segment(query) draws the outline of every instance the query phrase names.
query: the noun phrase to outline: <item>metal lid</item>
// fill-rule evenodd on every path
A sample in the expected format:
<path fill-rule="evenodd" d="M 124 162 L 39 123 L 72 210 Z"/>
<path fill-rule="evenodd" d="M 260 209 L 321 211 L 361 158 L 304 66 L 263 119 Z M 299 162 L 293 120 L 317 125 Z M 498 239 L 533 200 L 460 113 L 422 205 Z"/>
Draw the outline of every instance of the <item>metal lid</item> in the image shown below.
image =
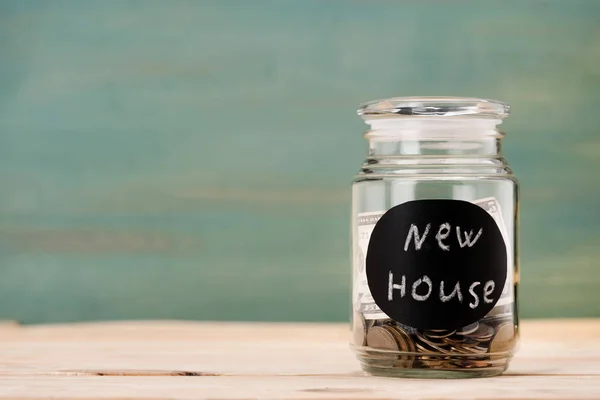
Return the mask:
<path fill-rule="evenodd" d="M 357 111 L 358 115 L 367 120 L 378 118 L 396 118 L 420 116 L 423 117 L 472 117 L 496 119 L 504 119 L 509 115 L 510 109 L 509 105 L 499 101 L 488 99 L 453 97 L 397 97 L 393 98 L 372 101 L 362 104 Z"/>

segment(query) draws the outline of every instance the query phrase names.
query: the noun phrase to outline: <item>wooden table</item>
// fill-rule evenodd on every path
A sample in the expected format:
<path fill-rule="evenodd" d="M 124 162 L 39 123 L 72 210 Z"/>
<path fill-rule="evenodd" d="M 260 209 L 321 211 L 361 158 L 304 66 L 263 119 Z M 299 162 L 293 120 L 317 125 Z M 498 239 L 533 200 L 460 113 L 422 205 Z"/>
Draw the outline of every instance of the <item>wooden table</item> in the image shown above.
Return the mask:
<path fill-rule="evenodd" d="M 0 324 L 0 399 L 26 399 L 41 398 L 68 399 L 383 399 L 600 399 L 600 320 L 553 320 L 549 321 L 527 321 L 522 324 L 522 345 L 509 370 L 502 376 L 493 378 L 456 380 L 416 380 L 372 377 L 363 375 L 347 344 L 349 336 L 347 325 L 325 324 L 203 323 L 172 321 L 128 322 L 32 326 L 24 327 L 13 324 Z"/>

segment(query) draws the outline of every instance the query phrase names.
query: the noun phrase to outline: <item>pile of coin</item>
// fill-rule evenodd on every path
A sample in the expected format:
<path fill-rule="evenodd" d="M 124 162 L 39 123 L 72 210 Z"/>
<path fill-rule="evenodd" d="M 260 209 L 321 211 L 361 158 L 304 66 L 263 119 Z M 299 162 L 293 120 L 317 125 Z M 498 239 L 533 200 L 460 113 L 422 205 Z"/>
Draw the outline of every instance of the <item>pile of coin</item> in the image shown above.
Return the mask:
<path fill-rule="evenodd" d="M 496 314 L 457 330 L 417 330 L 388 319 L 384 320 L 364 320 L 361 315 L 357 314 L 354 319 L 354 338 L 356 346 L 364 346 L 371 358 L 383 357 L 389 359 L 391 355 L 396 360 L 392 366 L 402 368 L 424 368 L 443 369 L 483 367 L 495 359 L 506 357 L 506 353 L 512 349 L 516 338 L 515 325 L 511 314 Z"/>

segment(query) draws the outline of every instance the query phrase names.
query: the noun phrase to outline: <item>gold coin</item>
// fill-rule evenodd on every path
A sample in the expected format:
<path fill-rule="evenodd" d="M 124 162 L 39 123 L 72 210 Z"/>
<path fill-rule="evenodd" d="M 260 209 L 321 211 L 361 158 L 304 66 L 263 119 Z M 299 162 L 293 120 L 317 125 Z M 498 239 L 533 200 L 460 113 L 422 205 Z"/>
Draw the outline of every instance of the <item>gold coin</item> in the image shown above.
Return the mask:
<path fill-rule="evenodd" d="M 424 331 L 424 333 L 427 337 L 435 339 L 442 339 L 450 336 L 454 334 L 456 331 L 452 330 L 428 330 Z"/>
<path fill-rule="evenodd" d="M 445 343 L 445 339 L 432 339 L 426 336 L 422 335 L 418 336 L 417 336 L 420 341 L 428 345 L 433 346 L 444 346 L 446 342 Z"/>
<path fill-rule="evenodd" d="M 386 327 L 380 326 L 376 326 L 372 328 L 367 332 L 366 342 L 368 346 L 375 349 L 379 349 L 395 351 L 399 351 L 399 346 L 396 340 L 395 335 Z"/>
<path fill-rule="evenodd" d="M 414 343 L 408 334 L 402 329 L 396 326 L 388 328 L 391 330 L 395 337 L 399 346 L 400 350 L 406 352 L 415 352 L 415 347 Z"/>
<path fill-rule="evenodd" d="M 489 353 L 497 353 L 509 351 L 513 348 L 515 337 L 515 328 L 514 324 L 510 323 L 505 323 L 497 327 L 496 332 L 490 344 L 489 349 Z"/>
<path fill-rule="evenodd" d="M 450 350 L 442 346 L 431 343 L 426 343 L 430 349 L 432 349 L 433 352 L 440 354 L 450 354 Z"/>
<path fill-rule="evenodd" d="M 444 370 L 450 370 L 455 369 L 454 363 L 446 360 L 434 360 L 436 361 L 431 361 L 423 363 L 423 364 L 426 368 Z"/>
<path fill-rule="evenodd" d="M 432 353 L 435 351 L 431 349 L 430 349 L 423 344 L 424 343 L 417 342 L 416 344 L 416 348 L 419 352 L 426 353 Z"/>
<path fill-rule="evenodd" d="M 452 352 L 450 343 L 448 338 L 440 339 L 433 339 L 423 334 L 415 336 L 420 344 L 422 349 L 429 353 L 441 355 L 450 355 Z"/>
<path fill-rule="evenodd" d="M 468 336 L 461 335 L 457 334 L 448 337 L 441 340 L 444 344 L 449 344 L 464 343 L 472 341 Z"/>
<path fill-rule="evenodd" d="M 473 339 L 468 337 L 463 337 L 466 339 L 462 341 L 453 341 L 455 342 L 448 341 L 450 348 L 450 353 L 469 354 L 479 354 L 483 352 L 487 352 L 487 347 L 479 341 Z"/>
<path fill-rule="evenodd" d="M 407 333 L 401 328 L 397 326 L 389 326 L 388 328 L 392 333 L 395 337 L 399 347 L 402 352 L 407 353 L 412 353 L 416 352 L 415 344 L 408 333 Z M 401 354 L 398 361 L 394 363 L 394 367 L 399 368 L 411 368 L 414 360 L 414 356 L 410 354 Z"/>
<path fill-rule="evenodd" d="M 366 345 L 366 338 L 367 330 L 366 323 L 363 316 L 359 313 L 355 313 L 353 320 L 353 332 L 354 344 L 358 346 L 362 346 Z"/>

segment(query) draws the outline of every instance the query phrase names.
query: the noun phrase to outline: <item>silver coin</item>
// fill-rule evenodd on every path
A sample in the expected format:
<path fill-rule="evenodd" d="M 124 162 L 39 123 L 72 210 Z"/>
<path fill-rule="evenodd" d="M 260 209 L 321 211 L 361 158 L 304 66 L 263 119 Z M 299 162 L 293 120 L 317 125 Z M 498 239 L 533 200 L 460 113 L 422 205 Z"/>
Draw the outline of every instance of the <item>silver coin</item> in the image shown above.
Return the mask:
<path fill-rule="evenodd" d="M 476 346 L 472 348 L 473 352 L 479 354 L 484 354 L 488 352 L 488 347 L 479 345 L 481 346 Z"/>
<path fill-rule="evenodd" d="M 375 349 L 381 349 L 386 350 L 397 351 L 400 349 L 394 334 L 386 327 L 380 326 L 376 326 L 368 330 L 366 340 L 368 346 Z"/>
<path fill-rule="evenodd" d="M 468 337 L 481 342 L 491 339 L 495 332 L 494 328 L 488 324 L 480 323 L 478 327 L 475 331 L 468 335 Z"/>
<path fill-rule="evenodd" d="M 456 331 L 456 334 L 459 335 L 468 335 L 474 332 L 478 329 L 480 323 L 476 322 L 475 323 L 468 325 Z"/>
<path fill-rule="evenodd" d="M 444 343 L 447 344 L 458 344 L 463 343 L 468 341 L 468 338 L 462 335 L 453 335 L 449 337 L 444 339 Z"/>
<path fill-rule="evenodd" d="M 515 335 L 515 328 L 514 324 L 510 323 L 504 323 L 498 327 L 489 347 L 489 353 L 496 353 L 505 352 L 510 350 L 514 347 Z"/>

